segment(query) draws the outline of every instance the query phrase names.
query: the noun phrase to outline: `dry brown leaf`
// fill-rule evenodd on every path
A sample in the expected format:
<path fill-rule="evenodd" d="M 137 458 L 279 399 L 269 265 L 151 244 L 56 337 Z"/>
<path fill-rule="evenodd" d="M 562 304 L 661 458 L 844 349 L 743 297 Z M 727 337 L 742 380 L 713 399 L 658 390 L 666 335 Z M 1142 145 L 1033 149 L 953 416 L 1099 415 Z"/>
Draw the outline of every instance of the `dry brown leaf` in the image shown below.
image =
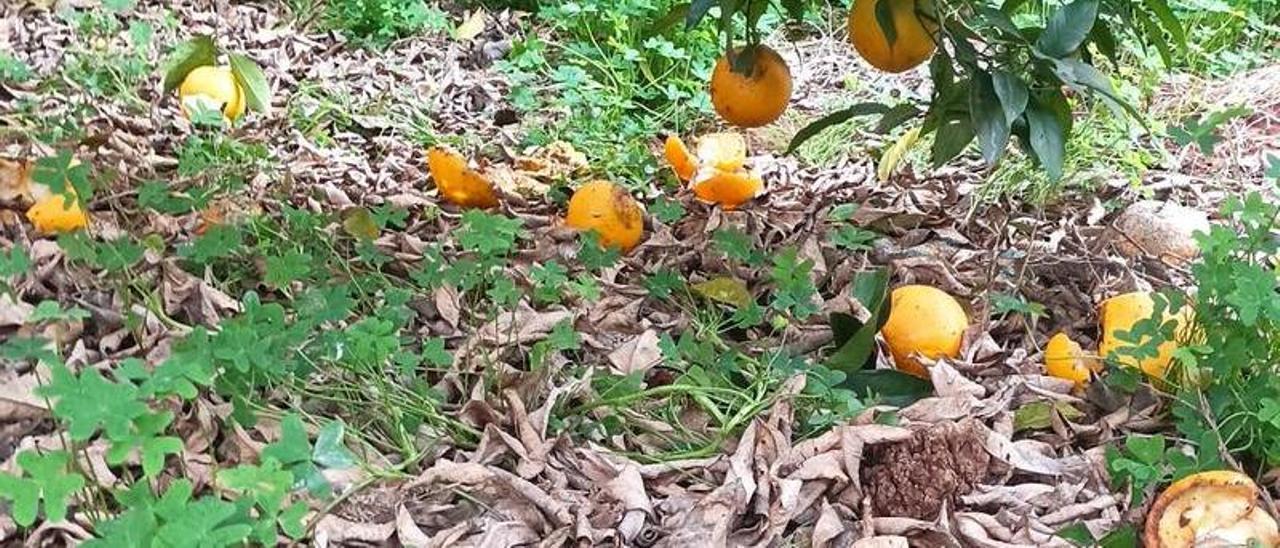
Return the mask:
<path fill-rule="evenodd" d="M 314 529 L 313 540 L 318 548 L 336 547 L 348 545 L 355 542 L 371 543 L 377 545 L 385 545 L 397 530 L 397 521 L 390 521 L 383 523 L 368 523 L 352 521 L 333 514 L 327 514 L 318 521 Z"/>
<path fill-rule="evenodd" d="M 35 308 L 34 306 L 21 301 L 15 301 L 10 293 L 6 292 L 0 295 L 0 327 L 13 326 L 21 326 L 25 324 L 30 317 Z"/>
<path fill-rule="evenodd" d="M 625 375 L 645 371 L 660 363 L 662 359 L 662 353 L 659 347 L 659 336 L 655 330 L 649 329 L 639 335 L 630 339 L 608 354 L 608 359 L 618 374 Z"/>
<path fill-rule="evenodd" d="M 455 39 L 459 41 L 469 41 L 483 33 L 485 29 L 486 12 L 482 9 L 478 8 L 470 14 L 467 19 L 457 26 L 454 33 Z"/>

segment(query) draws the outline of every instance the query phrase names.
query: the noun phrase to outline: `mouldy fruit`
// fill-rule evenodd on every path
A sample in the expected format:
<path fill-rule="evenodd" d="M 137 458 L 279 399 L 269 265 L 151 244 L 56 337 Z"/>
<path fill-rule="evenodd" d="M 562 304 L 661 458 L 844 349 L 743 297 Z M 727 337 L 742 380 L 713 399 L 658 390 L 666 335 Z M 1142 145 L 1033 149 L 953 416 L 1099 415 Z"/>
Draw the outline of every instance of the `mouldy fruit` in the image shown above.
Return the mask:
<path fill-rule="evenodd" d="M 1142 255 L 1149 255 L 1171 264 L 1185 264 L 1194 259 L 1201 253 L 1194 236 L 1196 232 L 1208 233 L 1212 226 L 1205 212 L 1173 203 L 1149 200 L 1132 203 L 1115 220 L 1110 236 L 1118 251 L 1123 255 L 1131 258 Z"/>
<path fill-rule="evenodd" d="M 46 234 L 56 234 L 76 231 L 88 226 L 88 216 L 81 208 L 79 202 L 74 195 L 53 194 L 40 199 L 26 211 L 26 215 L 37 231 Z"/>
<path fill-rule="evenodd" d="M 1091 372 L 1096 372 L 1100 370 L 1100 363 L 1095 359 L 1087 355 L 1078 343 L 1072 340 L 1065 333 L 1059 332 L 1049 339 L 1044 351 L 1044 358 L 1046 373 L 1051 376 L 1074 382 L 1077 388 L 1082 387 L 1089 382 Z"/>
<path fill-rule="evenodd" d="M 228 121 L 233 123 L 243 115 L 246 105 L 244 92 L 236 80 L 230 66 L 200 66 L 189 72 L 178 88 L 181 112 L 189 118 L 194 105 L 200 104 L 203 108 L 222 111 Z"/>
<path fill-rule="evenodd" d="M 891 310 L 881 332 L 889 348 L 895 365 L 899 370 L 923 378 L 929 378 L 928 370 L 913 356 L 918 354 L 929 359 L 954 358 L 958 356 L 964 332 L 968 327 L 968 317 L 958 301 L 942 290 L 926 285 L 907 285 L 895 289 L 891 295 Z"/>
<path fill-rule="evenodd" d="M 584 185 L 575 191 L 569 201 L 565 225 L 581 231 L 596 231 L 601 245 L 616 248 L 626 252 L 635 247 L 642 239 L 644 226 L 643 213 L 639 205 L 624 188 L 607 181 L 594 181 Z"/>
<path fill-rule="evenodd" d="M 1174 350 L 1178 347 L 1177 341 L 1173 340 L 1164 341 L 1157 348 L 1158 355 L 1137 361 L 1134 357 L 1116 355 L 1116 350 L 1133 345 L 1119 339 L 1119 333 L 1129 331 L 1140 321 L 1153 317 L 1155 310 L 1155 301 L 1151 292 L 1132 292 L 1113 297 L 1104 301 L 1100 307 L 1100 320 L 1102 336 L 1099 346 L 1099 354 L 1106 359 L 1113 359 L 1125 367 L 1139 367 L 1147 376 L 1157 379 L 1164 379 L 1172 359 Z M 1178 312 L 1166 311 L 1163 318 L 1164 323 L 1176 319 L 1178 327 L 1177 334 L 1183 334 L 1192 324 L 1192 309 L 1188 306 Z"/>
<path fill-rule="evenodd" d="M 1165 489 L 1155 501 L 1147 515 L 1143 536 L 1144 547 L 1153 548 L 1184 548 L 1208 546 L 1280 546 L 1280 537 L 1275 519 L 1262 508 L 1259 501 L 1260 489 L 1248 476 L 1234 471 L 1220 470 L 1197 473 L 1175 482 Z"/>
<path fill-rule="evenodd" d="M 917 9 L 927 14 L 932 12 L 930 3 L 911 0 L 856 0 L 848 16 L 848 36 L 858 53 L 871 65 L 886 72 L 899 73 L 920 65 L 932 55 L 936 48 L 933 35 L 937 25 L 917 14 Z M 881 25 L 877 13 L 880 3 L 887 3 L 893 22 L 895 38 L 891 43 Z"/>
<path fill-rule="evenodd" d="M 714 68 L 710 83 L 710 95 L 713 106 L 722 119 L 731 124 L 747 128 L 764 126 L 778 119 L 787 108 L 792 92 L 792 79 L 786 63 L 778 53 L 767 46 L 757 45 L 735 49 L 718 60 Z M 751 66 L 745 73 L 732 70 L 736 63 L 747 63 Z"/>
<path fill-rule="evenodd" d="M 461 207 L 474 208 L 490 208 L 498 205 L 498 199 L 492 184 L 481 174 L 467 166 L 467 161 L 460 155 L 443 147 L 434 147 L 428 150 L 428 166 L 441 197 L 447 201 Z"/>

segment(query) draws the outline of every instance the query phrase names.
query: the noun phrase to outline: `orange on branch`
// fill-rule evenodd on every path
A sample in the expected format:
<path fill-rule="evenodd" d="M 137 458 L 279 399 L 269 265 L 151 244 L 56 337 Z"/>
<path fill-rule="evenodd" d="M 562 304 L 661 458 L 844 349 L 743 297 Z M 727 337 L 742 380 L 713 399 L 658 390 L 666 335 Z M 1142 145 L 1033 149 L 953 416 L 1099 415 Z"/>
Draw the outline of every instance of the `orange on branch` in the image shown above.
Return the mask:
<path fill-rule="evenodd" d="M 484 176 L 467 166 L 466 160 L 459 154 L 443 147 L 434 147 L 428 150 L 428 166 L 441 197 L 453 204 L 467 208 L 490 208 L 498 205 L 498 198 L 493 186 Z"/>
<path fill-rule="evenodd" d="M 940 289 L 923 285 L 907 285 L 895 289 L 891 295 L 891 310 L 881 332 L 890 350 L 895 366 L 901 371 L 923 378 L 929 378 L 928 370 L 914 357 L 918 355 L 932 360 L 946 357 L 955 359 L 959 354 L 964 332 L 969 326 L 967 314 L 955 298 Z"/>
<path fill-rule="evenodd" d="M 728 123 L 742 127 L 758 127 L 766 125 L 778 119 L 786 109 L 792 93 L 792 79 L 787 65 L 779 54 L 767 46 L 757 45 L 732 50 L 729 54 L 720 58 L 715 65 L 710 83 L 710 97 L 716 112 Z M 748 70 L 737 72 L 734 67 L 746 64 Z"/>
<path fill-rule="evenodd" d="M 937 25 L 918 14 L 917 10 L 930 15 L 932 3 L 912 0 L 856 0 L 848 16 L 848 36 L 858 53 L 871 65 L 886 72 L 899 73 L 920 65 L 932 55 L 936 48 L 933 36 Z M 882 26 L 877 11 L 887 9 L 894 28 L 889 32 Z M 893 40 L 888 36 L 893 33 Z"/>
<path fill-rule="evenodd" d="M 575 191 L 570 199 L 565 220 L 565 225 L 581 231 L 595 231 L 602 246 L 617 248 L 625 252 L 635 247 L 642 239 L 644 226 L 643 213 L 640 206 L 631 196 L 626 189 L 607 181 L 594 181 L 584 185 Z"/>

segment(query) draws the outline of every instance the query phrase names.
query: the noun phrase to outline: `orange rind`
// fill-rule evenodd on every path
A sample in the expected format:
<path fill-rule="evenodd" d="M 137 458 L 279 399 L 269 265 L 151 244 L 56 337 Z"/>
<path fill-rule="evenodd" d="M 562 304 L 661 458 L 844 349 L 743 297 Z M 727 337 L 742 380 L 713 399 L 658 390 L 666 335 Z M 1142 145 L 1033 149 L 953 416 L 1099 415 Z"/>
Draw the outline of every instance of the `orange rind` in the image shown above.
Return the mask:
<path fill-rule="evenodd" d="M 491 208 L 499 205 L 498 197 L 491 182 L 477 171 L 470 168 L 464 158 L 459 154 L 443 147 L 434 147 L 428 150 L 428 166 L 440 195 L 443 199 L 460 207 L 469 208 Z"/>
<path fill-rule="evenodd" d="M 1073 382 L 1078 389 L 1089 383 L 1091 374 L 1100 369 L 1100 363 L 1086 354 L 1080 345 L 1074 341 L 1065 333 L 1059 332 L 1049 339 L 1044 351 L 1045 370 L 1048 375 Z"/>
<path fill-rule="evenodd" d="M 1197 473 L 1174 482 L 1161 493 L 1148 512 L 1143 534 L 1144 545 L 1150 548 L 1186 548 L 1202 546 L 1280 546 L 1280 536 L 1275 519 L 1260 504 L 1260 489 L 1249 476 L 1230 470 L 1217 470 Z"/>

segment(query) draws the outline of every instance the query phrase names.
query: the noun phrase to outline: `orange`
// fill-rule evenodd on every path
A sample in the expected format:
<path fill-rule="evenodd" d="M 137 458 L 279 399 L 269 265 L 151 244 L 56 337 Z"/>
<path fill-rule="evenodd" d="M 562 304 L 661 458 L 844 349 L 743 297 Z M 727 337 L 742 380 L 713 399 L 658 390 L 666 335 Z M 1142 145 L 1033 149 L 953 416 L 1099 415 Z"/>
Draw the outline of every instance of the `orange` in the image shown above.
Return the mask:
<path fill-rule="evenodd" d="M 68 194 L 52 194 L 39 200 L 27 210 L 26 215 L 38 232 L 49 234 L 71 232 L 85 228 L 88 224 L 88 217 L 84 212 L 74 194 L 70 190 Z"/>
<path fill-rule="evenodd" d="M 428 166 L 440 194 L 446 200 L 458 206 L 466 208 L 489 208 L 498 205 L 498 198 L 491 183 L 478 172 L 468 167 L 465 159 L 457 153 L 442 147 L 434 147 L 428 150 Z"/>
<path fill-rule="evenodd" d="M 1194 546 L 1248 546 L 1253 540 L 1260 546 L 1280 546 L 1280 532 L 1275 521 L 1260 504 L 1261 491 L 1249 476 L 1230 470 L 1215 470 L 1193 474 L 1173 483 L 1160 494 L 1149 510 L 1143 532 L 1143 544 L 1148 547 L 1171 548 L 1190 548 Z"/>
<path fill-rule="evenodd" d="M 617 248 L 625 252 L 636 246 L 643 237 L 643 213 L 639 205 L 624 188 L 607 181 L 593 181 L 577 189 L 570 199 L 565 220 L 566 225 L 581 231 L 596 231 L 602 246 Z"/>
<path fill-rule="evenodd" d="M 928 370 L 913 356 L 918 355 L 933 360 L 945 357 L 952 358 L 958 357 L 964 332 L 968 327 L 967 315 L 957 300 L 940 289 L 923 285 L 907 285 L 895 289 L 891 295 L 891 307 L 889 316 L 881 329 L 881 333 L 891 352 L 895 365 L 899 370 L 923 378 L 929 378 Z"/>
<path fill-rule="evenodd" d="M 664 146 L 664 155 L 679 179 L 683 181 L 688 181 L 692 179 L 698 168 L 698 163 L 696 159 L 690 152 L 688 148 L 682 140 L 677 135 L 669 135 L 666 140 Z"/>
<path fill-rule="evenodd" d="M 732 171 L 725 171 L 718 169 L 713 169 L 709 174 L 701 175 L 693 185 L 693 191 L 698 198 L 721 205 L 725 210 L 732 210 L 756 197 L 763 188 L 763 181 L 758 175 L 744 170 Z"/>
<path fill-rule="evenodd" d="M 1074 341 L 1065 333 L 1059 332 L 1050 338 L 1045 348 L 1044 355 L 1045 368 L 1048 375 L 1074 382 L 1077 388 L 1082 387 L 1090 381 L 1090 373 L 1100 370 L 1100 364 L 1086 355 L 1080 345 Z"/>
<path fill-rule="evenodd" d="M 222 111 L 229 122 L 234 122 L 244 113 L 246 104 L 243 90 L 236 80 L 230 67 L 200 66 L 189 72 L 179 87 L 180 108 L 184 115 L 190 117 L 192 105 L 198 103 L 209 109 Z"/>
<path fill-rule="evenodd" d="M 1103 357 L 1117 359 L 1122 366 L 1139 368 L 1152 378 L 1163 379 L 1171 363 L 1174 351 L 1178 346 L 1178 342 L 1174 340 L 1163 341 L 1157 348 L 1158 355 L 1138 361 L 1129 356 L 1119 357 L 1112 355 L 1117 349 L 1133 346 L 1127 342 L 1121 341 L 1117 334 L 1123 331 L 1130 331 L 1139 321 L 1150 318 L 1154 315 L 1155 303 L 1152 292 L 1132 292 L 1113 297 L 1104 301 L 1100 307 L 1100 318 L 1102 337 L 1099 346 L 1099 352 Z M 1192 312 L 1190 307 L 1186 307 L 1180 312 L 1165 311 L 1163 321 L 1177 320 L 1178 324 L 1177 334 L 1185 334 L 1192 324 Z"/>
<path fill-rule="evenodd" d="M 918 3 L 914 0 L 856 0 L 848 16 L 848 37 L 860 55 L 871 65 L 886 72 L 899 73 L 920 65 L 932 55 L 936 47 L 933 36 L 936 26 L 934 22 L 922 19 L 917 13 L 917 9 L 926 14 L 932 13 L 930 2 Z M 889 12 L 892 16 L 895 38 L 891 43 L 876 13 L 880 2 L 888 2 Z"/>
<path fill-rule="evenodd" d="M 778 119 L 786 109 L 792 93 L 792 79 L 785 61 L 773 50 L 766 46 L 758 45 L 733 50 L 727 55 L 720 58 L 715 65 L 710 83 L 710 97 L 716 112 L 728 123 L 742 127 L 758 127 L 766 125 Z M 747 73 L 734 72 L 733 67 L 740 54 L 750 56 L 744 60 L 752 65 Z"/>

